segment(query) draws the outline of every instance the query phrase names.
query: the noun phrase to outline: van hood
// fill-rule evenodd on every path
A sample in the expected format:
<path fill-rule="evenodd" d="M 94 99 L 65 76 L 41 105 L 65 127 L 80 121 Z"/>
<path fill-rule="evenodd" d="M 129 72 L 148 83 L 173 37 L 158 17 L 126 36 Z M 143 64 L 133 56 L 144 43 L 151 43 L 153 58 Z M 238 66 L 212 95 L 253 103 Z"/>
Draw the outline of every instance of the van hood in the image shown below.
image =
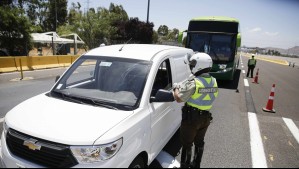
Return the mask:
<path fill-rule="evenodd" d="M 26 101 L 17 106 L 6 115 L 5 120 L 9 127 L 15 130 L 33 137 L 57 143 L 69 145 L 93 145 L 96 140 L 134 112 L 130 111 L 125 111 L 115 110 L 87 105 L 80 104 L 49 97 L 44 94 L 42 94 Z"/>

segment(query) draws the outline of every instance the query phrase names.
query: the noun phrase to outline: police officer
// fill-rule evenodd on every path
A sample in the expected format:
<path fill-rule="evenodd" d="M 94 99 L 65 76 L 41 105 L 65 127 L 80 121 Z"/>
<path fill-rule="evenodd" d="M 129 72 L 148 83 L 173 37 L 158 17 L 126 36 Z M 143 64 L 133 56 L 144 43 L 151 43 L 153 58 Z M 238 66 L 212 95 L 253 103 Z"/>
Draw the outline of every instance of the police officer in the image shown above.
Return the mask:
<path fill-rule="evenodd" d="M 190 168 L 188 167 L 200 168 L 200 165 L 204 149 L 204 137 L 212 119 L 211 113 L 209 112 L 215 99 L 218 97 L 218 88 L 216 79 L 209 75 L 213 63 L 211 58 L 208 54 L 204 53 L 198 53 L 189 58 L 189 64 L 191 71 L 193 75 L 188 80 L 183 82 L 179 85 L 174 85 L 174 97 L 177 102 L 185 102 L 185 105 L 182 109 L 182 119 L 180 133 L 180 139 L 182 144 L 181 165 L 182 168 Z M 195 151 L 193 162 L 191 161 L 192 147 L 194 142 L 195 146 Z"/>
<path fill-rule="evenodd" d="M 251 59 L 249 59 L 248 64 L 248 69 L 247 76 L 248 78 L 251 71 L 251 78 L 253 78 L 254 69 L 255 69 L 257 61 L 256 60 L 255 58 L 254 60 L 254 56 L 253 54 Z"/>

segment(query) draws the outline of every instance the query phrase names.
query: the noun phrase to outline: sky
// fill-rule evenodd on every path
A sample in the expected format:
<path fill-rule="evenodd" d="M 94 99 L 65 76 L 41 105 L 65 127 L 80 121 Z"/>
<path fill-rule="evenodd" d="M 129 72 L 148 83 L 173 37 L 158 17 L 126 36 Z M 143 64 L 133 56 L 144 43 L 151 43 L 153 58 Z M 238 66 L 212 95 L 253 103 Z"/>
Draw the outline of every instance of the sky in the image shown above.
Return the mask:
<path fill-rule="evenodd" d="M 150 8 L 149 21 L 154 23 L 156 31 L 160 25 L 167 25 L 171 29 L 176 28 L 182 31 L 187 30 L 189 21 L 193 18 L 204 16 L 226 16 L 235 18 L 240 21 L 240 25 L 242 37 L 242 46 L 255 47 L 274 47 L 286 49 L 291 48 L 295 46 L 299 46 L 299 0 L 150 0 Z M 110 3 L 122 5 L 130 17 L 137 17 L 142 21 L 147 21 L 147 14 L 148 0 L 68 0 L 68 4 L 70 8 L 72 2 L 79 2 L 85 10 L 88 6 L 93 8 L 102 7 L 109 8 Z"/>

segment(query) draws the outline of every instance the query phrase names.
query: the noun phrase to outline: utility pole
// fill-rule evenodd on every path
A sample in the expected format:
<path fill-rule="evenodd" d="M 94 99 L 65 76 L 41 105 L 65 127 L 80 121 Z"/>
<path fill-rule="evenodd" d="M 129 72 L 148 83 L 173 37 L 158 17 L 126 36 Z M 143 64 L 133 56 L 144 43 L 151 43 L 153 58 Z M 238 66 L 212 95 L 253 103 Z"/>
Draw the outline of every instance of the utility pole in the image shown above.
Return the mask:
<path fill-rule="evenodd" d="M 147 23 L 149 23 L 149 16 L 150 4 L 150 0 L 148 0 L 148 4 L 147 15 Z"/>
<path fill-rule="evenodd" d="M 90 1 L 88 0 L 85 1 L 86 5 L 86 8 L 84 9 L 86 14 L 87 13 L 89 12 L 90 5 Z"/>
<path fill-rule="evenodd" d="M 56 0 L 55 1 L 55 32 L 57 32 L 57 5 Z"/>

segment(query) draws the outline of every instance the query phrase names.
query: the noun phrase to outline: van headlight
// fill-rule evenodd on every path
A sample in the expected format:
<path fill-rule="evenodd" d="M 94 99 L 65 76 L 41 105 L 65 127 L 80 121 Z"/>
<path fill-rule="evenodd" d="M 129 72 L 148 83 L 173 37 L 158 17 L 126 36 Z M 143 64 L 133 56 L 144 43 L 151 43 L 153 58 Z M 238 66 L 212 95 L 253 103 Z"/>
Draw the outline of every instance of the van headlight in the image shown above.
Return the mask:
<path fill-rule="evenodd" d="M 4 120 L 3 124 L 3 128 L 4 136 L 6 136 L 9 129 L 9 128 Z"/>
<path fill-rule="evenodd" d="M 78 146 L 73 146 L 72 145 L 71 150 L 74 156 L 80 164 L 86 164 L 99 162 L 107 160 L 111 158 L 116 155 L 116 154 L 120 149 L 123 143 L 123 139 L 120 139 L 110 144 L 95 146 L 86 146 L 82 147 Z"/>

